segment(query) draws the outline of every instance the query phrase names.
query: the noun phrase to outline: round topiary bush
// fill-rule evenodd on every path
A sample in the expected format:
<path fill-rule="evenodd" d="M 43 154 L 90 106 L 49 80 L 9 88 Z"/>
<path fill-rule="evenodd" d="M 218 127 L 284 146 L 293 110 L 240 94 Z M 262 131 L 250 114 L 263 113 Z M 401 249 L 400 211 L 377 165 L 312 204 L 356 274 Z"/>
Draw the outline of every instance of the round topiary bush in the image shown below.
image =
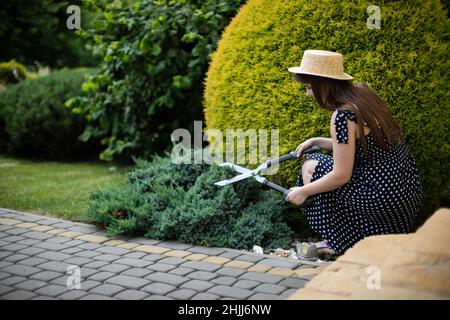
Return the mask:
<path fill-rule="evenodd" d="M 423 219 L 438 206 L 440 197 L 448 191 L 450 167 L 448 160 L 450 156 L 449 60 L 448 46 L 449 26 L 448 18 L 439 1 L 382 1 L 379 5 L 381 17 L 381 29 L 369 28 L 368 1 L 353 2 L 257 0 L 250 0 L 239 12 L 224 32 L 207 74 L 204 104 L 207 129 L 216 128 L 221 129 L 276 128 L 280 129 L 280 154 L 288 152 L 308 138 L 316 136 L 329 136 L 330 113 L 322 110 L 314 100 L 306 96 L 303 87 L 293 81 L 293 76 L 287 71 L 288 67 L 299 65 L 303 52 L 308 49 L 319 49 L 339 52 L 344 55 L 345 71 L 354 76 L 356 82 L 364 82 L 376 91 L 389 105 L 391 110 L 403 128 L 408 146 L 415 156 L 422 178 L 424 194 Z M 298 171 L 298 163 L 282 164 L 279 180 L 293 187 Z"/>
<path fill-rule="evenodd" d="M 55 159 L 71 158 L 79 158 L 99 151 L 97 142 L 83 143 L 79 138 L 85 128 L 85 122 L 82 116 L 75 114 L 64 105 L 65 101 L 81 93 L 81 85 L 86 74 L 91 72 L 87 69 L 76 69 L 74 70 L 63 70 L 54 72 L 47 76 L 31 80 L 26 80 L 11 86 L 0 94 L 0 122 L 4 123 L 3 141 L 3 145 L 8 151 L 19 155 L 32 156 Z"/>

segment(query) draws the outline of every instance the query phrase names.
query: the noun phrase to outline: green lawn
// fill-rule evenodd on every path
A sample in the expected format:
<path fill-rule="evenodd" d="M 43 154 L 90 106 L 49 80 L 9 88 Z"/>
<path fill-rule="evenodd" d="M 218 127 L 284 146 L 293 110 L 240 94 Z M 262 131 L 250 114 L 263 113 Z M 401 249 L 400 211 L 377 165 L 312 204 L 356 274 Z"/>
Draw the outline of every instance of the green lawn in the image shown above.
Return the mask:
<path fill-rule="evenodd" d="M 116 183 L 125 182 L 126 178 L 125 173 L 131 168 L 96 162 L 76 162 L 72 163 L 36 161 L 24 160 L 0 155 L 0 207 L 13 209 L 59 217 L 76 221 L 80 221 L 80 216 L 87 207 L 87 201 L 90 191 Z"/>

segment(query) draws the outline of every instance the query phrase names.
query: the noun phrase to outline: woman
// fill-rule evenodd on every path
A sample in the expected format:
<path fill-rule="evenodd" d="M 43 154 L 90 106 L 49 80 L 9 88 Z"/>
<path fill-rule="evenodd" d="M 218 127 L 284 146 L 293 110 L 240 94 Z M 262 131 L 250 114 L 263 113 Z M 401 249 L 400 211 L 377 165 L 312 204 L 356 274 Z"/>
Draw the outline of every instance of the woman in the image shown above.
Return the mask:
<path fill-rule="evenodd" d="M 331 138 L 316 137 L 306 140 L 297 147 L 297 156 L 300 157 L 305 149 L 315 145 L 333 152 L 333 156 L 318 153 L 305 155 L 306 159 L 301 168 L 296 187 L 292 188 L 285 200 L 300 206 L 308 197 L 314 200 L 305 209 L 305 214 L 312 229 L 323 237 L 331 252 L 340 254 L 366 236 L 391 233 L 405 233 L 411 230 L 421 206 L 421 185 L 416 165 L 403 140 L 400 126 L 395 120 L 382 99 L 364 84 L 353 85 L 350 81 L 353 77 L 343 72 L 343 56 L 338 53 L 320 50 L 308 50 L 304 53 L 300 67 L 289 68 L 296 80 L 305 84 L 307 95 L 315 98 L 320 107 L 332 112 L 330 126 Z"/>

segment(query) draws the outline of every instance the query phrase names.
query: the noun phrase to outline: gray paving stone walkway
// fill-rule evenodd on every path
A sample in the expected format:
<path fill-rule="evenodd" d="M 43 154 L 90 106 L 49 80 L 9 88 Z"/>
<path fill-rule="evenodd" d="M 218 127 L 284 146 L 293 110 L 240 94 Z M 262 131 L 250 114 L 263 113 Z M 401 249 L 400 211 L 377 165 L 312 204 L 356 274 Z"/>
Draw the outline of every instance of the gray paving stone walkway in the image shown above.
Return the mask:
<path fill-rule="evenodd" d="M 142 238 L 120 237 L 108 238 L 103 231 L 94 226 L 0 208 L 0 300 L 15 299 L 118 299 L 122 300 L 159 299 L 207 299 L 261 299 L 266 300 L 285 299 L 298 289 L 303 287 L 318 271 L 324 267 L 312 262 L 289 259 L 224 248 L 207 248 L 171 241 L 161 241 Z"/>

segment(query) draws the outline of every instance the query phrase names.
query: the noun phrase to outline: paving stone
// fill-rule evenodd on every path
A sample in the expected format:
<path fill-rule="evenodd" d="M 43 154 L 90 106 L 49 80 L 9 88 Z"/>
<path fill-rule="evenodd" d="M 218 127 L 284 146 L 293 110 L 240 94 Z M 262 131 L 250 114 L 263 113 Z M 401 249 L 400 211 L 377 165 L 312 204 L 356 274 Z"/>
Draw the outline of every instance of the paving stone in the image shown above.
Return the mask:
<path fill-rule="evenodd" d="M 275 284 L 284 279 L 280 276 L 254 272 L 247 272 L 240 276 L 240 279 L 244 279 L 258 281 L 264 283 L 271 283 Z"/>
<path fill-rule="evenodd" d="M 12 243 L 17 243 L 18 241 L 26 239 L 26 238 L 22 236 L 10 235 L 11 236 L 4 237 L 3 236 L 2 241 L 4 241 Z"/>
<path fill-rule="evenodd" d="M 287 289 L 286 287 L 278 285 L 264 283 L 260 285 L 253 289 L 253 291 L 264 293 L 272 294 L 276 295 L 279 294 Z"/>
<path fill-rule="evenodd" d="M 201 262 L 206 262 L 215 264 L 219 265 L 223 265 L 231 261 L 229 258 L 221 257 L 209 257 L 205 259 Z"/>
<path fill-rule="evenodd" d="M 62 244 L 53 243 L 47 242 L 41 242 L 37 244 L 34 246 L 41 248 L 51 251 L 60 251 L 67 248 L 68 247 Z"/>
<path fill-rule="evenodd" d="M 78 252 L 83 251 L 82 249 L 78 248 L 69 247 L 69 248 L 61 250 L 60 252 L 63 253 L 70 254 L 72 255 Z"/>
<path fill-rule="evenodd" d="M 49 260 L 50 261 L 63 261 L 68 259 L 72 257 L 71 255 L 53 251 L 45 251 L 47 252 L 43 252 L 35 256 L 37 257 Z"/>
<path fill-rule="evenodd" d="M 252 295 L 253 292 L 248 290 L 235 287 L 223 286 L 224 285 L 219 285 L 212 288 L 207 291 L 209 293 L 215 294 L 223 297 L 227 297 L 237 299 L 245 299 Z"/>
<path fill-rule="evenodd" d="M 0 240 L 0 247 L 2 247 L 11 244 L 8 242 Z"/>
<path fill-rule="evenodd" d="M 93 262 L 94 260 L 88 258 L 82 257 L 72 257 L 64 261 L 64 262 L 72 265 L 76 265 L 76 266 L 80 267 L 89 263 Z"/>
<path fill-rule="evenodd" d="M 40 216 L 36 216 L 28 214 L 18 214 L 16 215 L 18 219 L 23 221 L 30 222 L 34 222 L 38 221 L 43 218 Z"/>
<path fill-rule="evenodd" d="M 32 292 L 20 290 L 15 290 L 1 296 L 0 299 L 3 300 L 27 300 L 35 296 L 36 296 L 36 294 Z"/>
<path fill-rule="evenodd" d="M 233 285 L 233 284 L 238 280 L 232 277 L 222 276 L 217 278 L 216 278 L 211 281 L 212 283 L 217 284 L 229 286 Z"/>
<path fill-rule="evenodd" d="M 81 271 L 81 277 L 82 279 L 86 279 L 93 275 L 94 274 L 98 273 L 99 271 L 95 269 L 90 268 L 82 267 L 80 271 Z"/>
<path fill-rule="evenodd" d="M 220 298 L 219 296 L 209 293 L 198 293 L 198 294 L 192 297 L 191 300 L 216 300 Z"/>
<path fill-rule="evenodd" d="M 111 240 L 103 235 L 104 234 L 97 235 L 97 233 L 92 233 L 94 234 L 84 234 L 79 236 L 74 239 L 78 240 L 82 240 L 87 242 L 100 244 L 109 240 Z"/>
<path fill-rule="evenodd" d="M 45 249 L 34 247 L 28 247 L 26 248 L 21 250 L 16 253 L 18 253 L 25 254 L 29 256 L 34 256 L 40 253 L 45 251 Z"/>
<path fill-rule="evenodd" d="M 38 225 L 34 227 L 33 227 L 30 229 L 31 231 L 44 232 L 54 229 L 53 227 L 44 225 Z"/>
<path fill-rule="evenodd" d="M 141 291 L 145 291 L 156 295 L 165 295 L 172 291 L 176 289 L 177 288 L 173 286 L 168 284 L 162 283 L 152 283 L 142 288 Z"/>
<path fill-rule="evenodd" d="M 69 289 L 66 287 L 58 285 L 52 284 L 45 286 L 35 291 L 36 294 L 41 295 L 52 297 L 56 297 L 68 291 Z"/>
<path fill-rule="evenodd" d="M 93 262 L 86 264 L 84 267 L 95 269 L 99 269 L 103 267 L 104 266 L 109 265 L 109 263 L 105 261 L 93 261 Z"/>
<path fill-rule="evenodd" d="M 64 236 L 56 236 L 46 240 L 51 243 L 56 243 L 60 244 L 67 243 L 72 239 Z"/>
<path fill-rule="evenodd" d="M 73 240 L 73 239 L 69 241 L 64 244 L 72 249 L 82 250 L 82 248 L 72 248 L 87 243 L 81 240 Z"/>
<path fill-rule="evenodd" d="M 185 263 L 180 266 L 185 267 L 191 268 L 195 270 L 205 271 L 212 272 L 216 271 L 216 270 L 220 269 L 220 265 L 216 265 L 211 263 L 195 261 L 189 261 Z"/>
<path fill-rule="evenodd" d="M 37 221 L 37 223 L 40 225 L 46 225 L 50 226 L 50 225 L 52 226 L 61 222 L 59 220 L 51 219 L 42 219 Z"/>
<path fill-rule="evenodd" d="M 173 266 L 175 265 L 166 264 L 157 262 L 153 264 L 148 266 L 147 268 L 151 270 L 156 271 L 167 272 L 177 267 Z"/>
<path fill-rule="evenodd" d="M 166 253 L 164 252 L 170 251 L 170 249 L 157 246 L 149 245 L 140 245 L 132 249 L 134 251 L 139 251 L 148 253 L 161 254 Z"/>
<path fill-rule="evenodd" d="M 304 287 L 308 282 L 306 280 L 298 278 L 286 278 L 278 284 L 289 288 L 294 288 L 296 289 Z"/>
<path fill-rule="evenodd" d="M 225 252 L 227 250 L 220 248 L 215 248 L 203 247 L 196 246 L 189 248 L 189 250 L 190 252 L 203 254 L 210 256 L 217 256 Z"/>
<path fill-rule="evenodd" d="M 269 258 L 259 261 L 258 263 L 269 265 L 274 266 L 272 267 L 287 268 L 293 269 L 295 268 L 301 264 L 300 262 L 294 259 L 274 259 Z"/>
<path fill-rule="evenodd" d="M 284 298 L 282 296 L 269 294 L 265 293 L 257 293 L 248 298 L 250 300 L 283 300 Z"/>
<path fill-rule="evenodd" d="M 121 274 L 126 275 L 128 275 L 138 277 L 144 277 L 152 273 L 153 273 L 153 271 L 148 269 L 142 268 L 132 268 L 122 272 Z"/>
<path fill-rule="evenodd" d="M 104 296 L 96 294 L 89 294 L 80 298 L 79 300 L 118 300 L 112 297 Z"/>
<path fill-rule="evenodd" d="M 14 291 L 15 289 L 2 284 L 0 284 L 0 298 L 3 294 L 4 295 L 9 292 Z"/>
<path fill-rule="evenodd" d="M 162 263 L 169 264 L 177 266 L 181 264 L 186 262 L 186 260 L 184 259 L 179 258 L 175 257 L 166 257 L 168 258 L 164 258 L 160 260 L 159 259 L 159 263 Z"/>
<path fill-rule="evenodd" d="M 143 279 L 135 277 L 124 275 L 120 275 L 113 277 L 106 280 L 105 282 L 121 286 L 132 289 L 140 289 L 140 288 L 145 286 L 150 283 L 148 280 Z"/>
<path fill-rule="evenodd" d="M 152 295 L 148 297 L 143 300 L 174 300 L 174 299 L 167 296 L 156 295 Z"/>
<path fill-rule="evenodd" d="M 5 286 L 9 286 L 10 287 L 14 286 L 14 285 L 27 280 L 27 278 L 26 277 L 18 276 L 11 276 L 7 278 L 2 280 L 1 284 Z"/>
<path fill-rule="evenodd" d="M 88 294 L 88 292 L 80 289 L 73 289 L 75 290 L 71 290 L 58 296 L 59 299 L 66 300 L 76 300 Z"/>
<path fill-rule="evenodd" d="M 254 263 L 252 262 L 237 260 L 232 260 L 224 265 L 225 267 L 229 267 L 243 269 L 247 269 L 254 265 Z"/>
<path fill-rule="evenodd" d="M 62 275 L 61 273 L 53 271 L 43 271 L 32 275 L 30 278 L 40 280 L 46 282 L 50 282 L 50 281 L 59 277 Z"/>
<path fill-rule="evenodd" d="M 114 297 L 120 300 L 140 300 L 145 298 L 149 296 L 149 294 L 141 291 L 131 290 L 125 290 L 115 295 Z"/>
<path fill-rule="evenodd" d="M 166 256 L 179 258 L 183 258 L 192 254 L 188 251 L 182 250 L 170 250 L 172 251 L 165 252 L 164 255 Z"/>
<path fill-rule="evenodd" d="M 130 258 L 139 259 L 147 255 L 146 253 L 142 252 L 130 252 L 128 253 L 123 255 L 122 257 L 126 258 Z"/>
<path fill-rule="evenodd" d="M 209 281 L 217 277 L 217 274 L 209 272 L 203 271 L 195 271 L 191 273 L 186 276 L 193 279 Z"/>
<path fill-rule="evenodd" d="M 217 274 L 227 276 L 234 277 L 236 278 L 245 273 L 245 270 L 234 268 L 225 267 L 216 271 Z"/>
<path fill-rule="evenodd" d="M 99 286 L 100 284 L 101 286 L 101 282 L 93 280 L 82 280 L 80 283 L 80 288 L 81 290 L 90 291 Z M 63 284 L 66 285 L 66 283 Z"/>
<path fill-rule="evenodd" d="M 15 227 L 10 229 L 9 229 L 6 231 L 4 231 L 8 234 L 13 235 L 19 235 L 30 231 L 27 229 L 19 228 Z"/>
<path fill-rule="evenodd" d="M 26 248 L 28 247 L 25 245 L 20 244 L 16 243 L 14 243 L 2 247 L 2 250 L 8 250 L 6 251 L 16 252 Z"/>
<path fill-rule="evenodd" d="M 120 258 L 113 263 L 115 263 L 127 265 L 131 267 L 138 267 L 143 268 L 153 264 L 153 262 L 151 261 L 142 260 L 138 259 L 130 258 Z"/>
<path fill-rule="evenodd" d="M 117 255 L 107 254 L 103 254 L 93 257 L 92 258 L 96 260 L 100 260 L 103 261 L 110 262 L 114 261 L 120 258 L 121 257 Z"/>
<path fill-rule="evenodd" d="M 74 226 L 74 223 L 70 222 L 63 221 L 52 225 L 52 226 L 56 228 L 67 229 Z"/>
<path fill-rule="evenodd" d="M 135 237 L 137 238 L 133 238 L 129 239 L 129 242 L 133 243 L 137 243 L 143 245 L 149 245 L 153 246 L 161 242 L 161 241 L 151 239 L 147 239 L 142 237 Z"/>
<path fill-rule="evenodd" d="M 130 267 L 130 266 L 119 264 L 115 264 L 107 264 L 98 269 L 101 271 L 105 271 L 110 272 L 117 274 L 121 273 L 126 270 L 131 268 Z"/>
<path fill-rule="evenodd" d="M 76 225 L 68 228 L 68 230 L 69 230 L 85 234 L 93 233 L 101 230 L 95 226 L 91 225 Z"/>
<path fill-rule="evenodd" d="M 112 284 L 103 284 L 101 285 L 96 287 L 89 291 L 92 293 L 98 294 L 106 296 L 113 296 L 118 293 L 125 290 L 125 288 L 124 287 Z"/>
<path fill-rule="evenodd" d="M 87 242 L 87 243 L 82 244 L 77 247 L 87 250 L 94 250 L 100 247 L 101 247 L 101 245 L 97 243 L 91 243 Z"/>
<path fill-rule="evenodd" d="M 105 246 L 95 249 L 95 251 L 96 251 L 107 254 L 110 254 L 120 256 L 129 253 L 130 251 L 125 249 L 109 246 Z"/>
<path fill-rule="evenodd" d="M 289 289 L 281 293 L 281 296 L 285 297 L 286 298 L 287 298 L 298 290 L 299 289 Z"/>
<path fill-rule="evenodd" d="M 248 271 L 257 272 L 266 272 L 273 268 L 272 266 L 263 264 L 256 264 L 249 268 L 248 267 Z"/>
<path fill-rule="evenodd" d="M 47 262 L 37 266 L 39 268 L 44 270 L 53 271 L 65 274 L 67 271 L 67 267 L 70 265 L 63 262 L 52 261 L 48 261 L 50 262 Z"/>
<path fill-rule="evenodd" d="M 202 292 L 207 290 L 213 286 L 214 285 L 209 282 L 200 280 L 191 280 L 181 285 L 181 288 L 184 288 L 194 290 L 198 292 Z"/>
<path fill-rule="evenodd" d="M 0 269 L 6 268 L 7 267 L 13 265 L 13 263 L 6 261 L 0 261 Z"/>
<path fill-rule="evenodd" d="M 117 247 L 129 250 L 131 250 L 135 248 L 140 246 L 140 244 L 136 243 L 126 242 L 128 243 L 125 243 L 117 245 Z M 106 243 L 110 242 L 108 241 L 109 242 L 104 242 Z"/>
<path fill-rule="evenodd" d="M 42 243 L 42 241 L 34 239 L 23 239 L 16 243 L 22 245 L 29 247 L 29 246 L 33 246 L 39 243 Z"/>
<path fill-rule="evenodd" d="M 186 260 L 199 261 L 203 260 L 209 257 L 210 256 L 208 256 L 204 254 L 194 253 L 190 255 L 185 257 Z"/>
<path fill-rule="evenodd" d="M 16 264 L 15 265 L 11 265 L 3 269 L 2 271 L 5 272 L 9 273 L 14 275 L 26 277 L 43 270 L 38 268 L 24 265 Z"/>
<path fill-rule="evenodd" d="M 14 254 L 13 252 L 9 251 L 4 251 L 0 252 L 0 260 L 2 260 L 9 256 Z"/>
<path fill-rule="evenodd" d="M 54 236 L 46 233 L 33 231 L 28 232 L 21 235 L 24 237 L 25 237 L 38 240 L 46 240 L 53 237 Z"/>
<path fill-rule="evenodd" d="M 11 274 L 4 272 L 0 272 L 0 280 L 10 277 L 11 277 Z"/>
<path fill-rule="evenodd" d="M 179 267 L 181 268 L 176 268 L 169 271 L 169 273 L 174 274 L 181 276 L 184 276 L 194 271 L 193 269 L 189 268 Z"/>
<path fill-rule="evenodd" d="M 54 228 L 52 229 L 47 231 L 46 233 L 53 235 L 57 235 L 67 232 L 67 230 L 65 229 Z"/>
<path fill-rule="evenodd" d="M 47 282 L 40 281 L 40 280 L 31 279 L 19 283 L 15 285 L 15 287 L 26 291 L 33 291 L 47 285 Z"/>
<path fill-rule="evenodd" d="M 92 251 L 84 251 L 86 249 L 81 249 L 82 251 L 74 253 L 75 256 L 83 257 L 88 258 L 92 258 L 96 256 L 101 255 L 101 253 L 100 252 Z"/>
<path fill-rule="evenodd" d="M 199 292 L 196 292 L 196 291 L 188 289 L 178 289 L 174 291 L 173 291 L 168 294 L 169 297 L 179 300 L 187 300 L 191 298 L 193 296 Z"/>
<path fill-rule="evenodd" d="M 238 280 L 233 286 L 244 289 L 251 290 L 262 283 L 259 282 L 250 280 Z"/>
<path fill-rule="evenodd" d="M 141 258 L 144 260 L 146 260 L 155 262 L 160 260 L 164 258 L 165 258 L 165 256 L 158 254 L 144 254 L 146 255 Z"/>
<path fill-rule="evenodd" d="M 48 261 L 48 260 L 41 258 L 35 257 L 31 257 L 33 258 L 28 258 L 20 261 L 20 264 L 30 266 L 36 266 L 43 263 Z"/>
<path fill-rule="evenodd" d="M 10 255 L 2 260 L 14 263 L 18 262 L 27 258 L 30 256 L 18 253 L 13 253 L 15 254 Z"/>
<path fill-rule="evenodd" d="M 98 272 L 88 277 L 88 280 L 93 280 L 103 282 L 107 279 L 113 277 L 111 276 L 115 276 L 116 274 L 111 272 L 101 271 L 103 272 Z"/>
<path fill-rule="evenodd" d="M 186 282 L 190 280 L 185 277 L 183 277 L 176 275 L 167 273 L 155 272 L 145 277 L 145 279 L 154 281 L 155 282 L 161 282 L 169 284 L 177 287 Z"/>
<path fill-rule="evenodd" d="M 243 254 L 237 257 L 236 256 L 236 260 L 239 260 L 251 262 L 255 263 L 264 259 L 264 256 Z"/>

